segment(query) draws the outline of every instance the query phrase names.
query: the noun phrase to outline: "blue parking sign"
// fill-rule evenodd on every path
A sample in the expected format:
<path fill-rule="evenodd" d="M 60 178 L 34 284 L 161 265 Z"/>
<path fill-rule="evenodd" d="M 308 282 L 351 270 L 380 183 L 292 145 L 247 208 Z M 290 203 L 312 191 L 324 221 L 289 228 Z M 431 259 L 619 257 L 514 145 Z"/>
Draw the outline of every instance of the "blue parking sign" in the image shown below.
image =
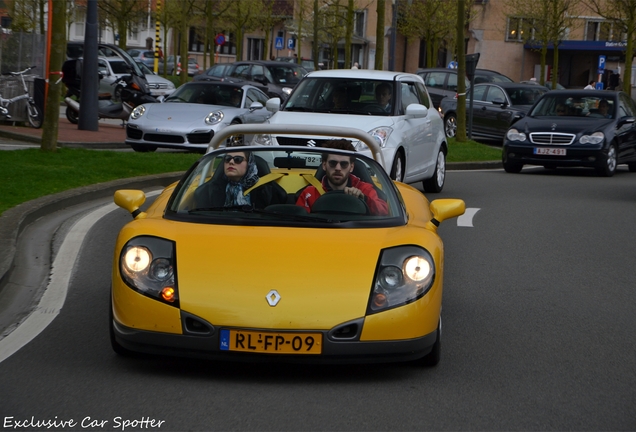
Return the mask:
<path fill-rule="evenodd" d="M 283 37 L 276 37 L 275 40 L 275 49 L 278 50 L 282 50 L 284 46 L 283 43 Z"/>
<path fill-rule="evenodd" d="M 291 38 L 289 38 L 287 44 L 287 48 L 291 50 L 293 50 L 295 46 L 295 39 Z"/>

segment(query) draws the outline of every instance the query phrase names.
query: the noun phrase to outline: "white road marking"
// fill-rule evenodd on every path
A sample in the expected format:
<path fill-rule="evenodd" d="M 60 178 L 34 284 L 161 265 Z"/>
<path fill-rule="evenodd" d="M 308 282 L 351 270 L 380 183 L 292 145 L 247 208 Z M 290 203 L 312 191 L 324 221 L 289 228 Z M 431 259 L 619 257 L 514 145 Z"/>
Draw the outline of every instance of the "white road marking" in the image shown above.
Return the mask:
<path fill-rule="evenodd" d="M 473 227 L 473 222 L 472 222 L 474 215 L 481 209 L 479 208 L 466 208 L 464 214 L 458 217 L 457 220 L 457 226 L 469 227 Z"/>
<path fill-rule="evenodd" d="M 0 342 L 0 363 L 12 355 L 36 337 L 56 318 L 64 305 L 68 289 L 69 282 L 73 272 L 73 267 L 75 263 L 84 239 L 91 227 L 107 214 L 120 208 L 113 203 L 102 206 L 87 214 L 74 224 L 65 238 L 59 250 L 53 263 L 48 285 L 37 307 L 25 320 Z M 153 191 L 146 194 L 147 197 L 157 195 L 161 191 Z"/>

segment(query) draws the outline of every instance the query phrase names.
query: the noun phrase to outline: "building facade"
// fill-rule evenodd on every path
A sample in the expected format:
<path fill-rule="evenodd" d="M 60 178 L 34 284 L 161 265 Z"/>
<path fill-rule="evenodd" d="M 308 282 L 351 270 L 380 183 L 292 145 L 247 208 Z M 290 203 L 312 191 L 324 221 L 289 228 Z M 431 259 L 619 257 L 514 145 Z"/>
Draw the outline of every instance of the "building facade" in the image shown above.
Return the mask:
<path fill-rule="evenodd" d="M 526 41 L 522 35 L 529 23 L 506 9 L 506 0 L 473 0 L 466 32 L 466 53 L 480 53 L 479 68 L 496 70 L 517 81 L 540 78 L 540 55 L 537 47 Z M 583 6 L 579 10 L 570 12 L 572 25 L 564 31 L 563 38 L 558 47 L 559 53 L 557 82 L 568 88 L 582 88 L 591 80 L 601 79 L 605 87 L 614 87 L 623 75 L 625 65 L 624 36 L 613 29 L 611 24 Z M 382 40 L 376 40 L 377 0 L 356 0 L 351 56 L 351 63 L 358 62 L 362 68 L 373 68 L 379 43 L 383 45 L 383 68 L 409 72 L 414 72 L 425 65 L 425 40 L 408 40 L 397 31 L 393 40 L 393 13 L 399 0 L 386 0 Z M 230 32 L 224 35 L 225 44 L 214 47 L 214 62 L 232 62 L 236 60 L 263 59 L 267 50 L 270 57 L 289 56 L 312 58 L 313 39 L 305 24 L 302 36 L 298 34 L 295 22 L 299 2 L 295 0 L 277 0 L 283 10 L 281 23 L 270 29 L 268 41 L 263 30 L 244 34 L 242 55 L 237 55 L 234 35 Z M 129 32 L 128 47 L 154 47 L 155 24 L 149 20 L 147 24 L 141 23 Z M 321 42 L 318 61 L 329 68 L 344 66 L 344 36 L 338 42 L 337 53 L 332 44 Z M 193 27 L 188 36 L 189 55 L 196 58 L 202 66 L 205 48 Z M 69 40 L 83 40 L 84 25 L 78 12 L 75 23 L 70 26 Z M 451 51 L 443 51 L 437 54 L 438 67 L 444 67 L 455 57 Z M 545 80 L 549 80 L 552 71 L 553 47 L 548 47 Z M 99 35 L 102 42 L 116 43 L 116 36 L 104 29 Z M 168 33 L 168 55 L 174 52 L 173 37 Z M 599 60 L 604 58 L 603 73 L 599 74 Z M 149 8 L 155 3 L 149 0 Z M 211 61 L 207 59 L 204 64 L 209 65 Z"/>

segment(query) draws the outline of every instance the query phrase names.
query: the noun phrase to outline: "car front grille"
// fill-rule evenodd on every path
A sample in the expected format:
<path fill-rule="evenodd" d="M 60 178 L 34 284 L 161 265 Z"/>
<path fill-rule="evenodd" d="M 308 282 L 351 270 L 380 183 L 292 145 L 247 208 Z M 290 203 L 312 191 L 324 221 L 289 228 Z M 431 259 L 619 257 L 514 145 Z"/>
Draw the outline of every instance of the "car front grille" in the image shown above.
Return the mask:
<path fill-rule="evenodd" d="M 151 89 L 164 89 L 168 88 L 168 85 L 165 83 L 153 83 L 155 84 L 150 84 L 147 86 Z"/>
<path fill-rule="evenodd" d="M 137 140 L 141 139 L 143 135 L 143 131 L 133 128 L 131 128 L 130 125 L 127 125 L 126 130 L 126 134 L 128 138 Z"/>
<path fill-rule="evenodd" d="M 555 133 L 546 133 L 543 132 L 539 133 L 530 133 L 530 140 L 533 144 L 548 145 L 571 145 L 575 138 L 575 134 Z"/>
<path fill-rule="evenodd" d="M 167 143 L 177 144 L 181 144 L 185 142 L 183 136 L 173 135 L 156 134 L 146 133 L 144 137 L 145 141 L 149 141 Z"/>
<path fill-rule="evenodd" d="M 328 139 L 316 139 L 296 137 L 276 136 L 275 138 L 279 145 L 305 146 L 312 147 L 322 147 L 323 143 L 331 140 Z"/>
<path fill-rule="evenodd" d="M 213 131 L 208 132 L 200 133 L 195 133 L 187 134 L 187 139 L 189 143 L 194 144 L 208 144 L 211 140 L 214 135 Z"/>

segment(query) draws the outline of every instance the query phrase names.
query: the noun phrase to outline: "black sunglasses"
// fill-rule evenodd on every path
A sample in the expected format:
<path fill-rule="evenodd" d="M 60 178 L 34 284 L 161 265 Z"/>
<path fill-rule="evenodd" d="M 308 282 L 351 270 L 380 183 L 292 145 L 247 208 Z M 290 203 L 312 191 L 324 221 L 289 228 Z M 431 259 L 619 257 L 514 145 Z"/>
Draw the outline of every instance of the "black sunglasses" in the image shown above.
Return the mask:
<path fill-rule="evenodd" d="M 228 163 L 233 160 L 235 164 L 241 164 L 245 159 L 245 157 L 243 156 L 236 156 L 226 155 L 224 158 L 224 162 L 227 163 Z"/>
<path fill-rule="evenodd" d="M 349 161 L 344 161 L 330 160 L 329 159 L 328 164 L 331 168 L 336 168 L 339 163 L 342 169 L 347 169 L 350 163 Z"/>

